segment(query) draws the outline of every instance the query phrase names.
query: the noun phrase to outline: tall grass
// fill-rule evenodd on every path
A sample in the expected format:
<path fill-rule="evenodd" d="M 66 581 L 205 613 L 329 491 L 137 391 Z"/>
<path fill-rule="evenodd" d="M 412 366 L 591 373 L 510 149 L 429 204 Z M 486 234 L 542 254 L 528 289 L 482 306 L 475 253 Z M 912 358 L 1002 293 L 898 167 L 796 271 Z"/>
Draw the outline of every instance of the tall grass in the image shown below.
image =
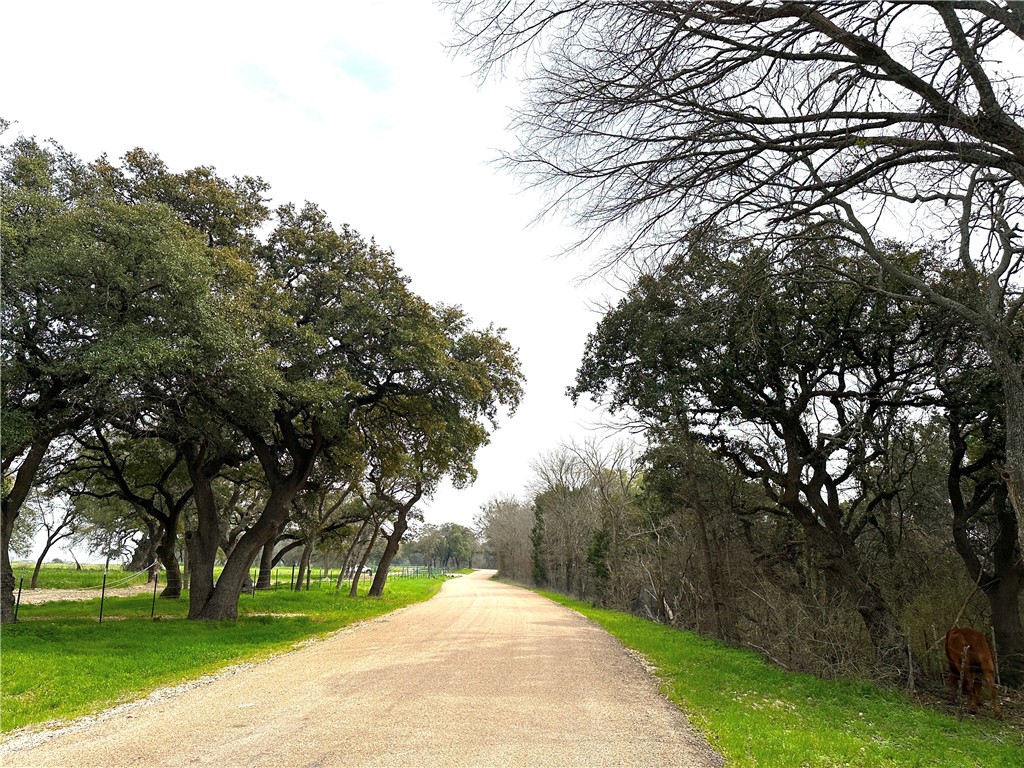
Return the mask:
<path fill-rule="evenodd" d="M 729 766 L 947 766 L 951 768 L 1024 766 L 1024 750 L 1021 733 L 1008 724 L 983 716 L 963 721 L 911 703 L 898 692 L 880 690 L 862 681 L 825 681 L 809 675 L 791 674 L 769 664 L 760 656 L 627 614 L 600 609 L 551 593 L 542 594 L 589 617 L 630 648 L 643 654 L 655 667 L 664 693 L 686 711 L 691 721 L 727 759 Z"/>
<path fill-rule="evenodd" d="M 2 675 L 0 679 L 0 728 L 4 731 L 47 720 L 71 718 L 142 696 L 156 688 L 191 679 L 233 663 L 257 659 L 287 649 L 298 641 L 429 598 L 439 590 L 442 580 L 421 578 L 390 581 L 383 598 L 348 598 L 346 593 L 326 589 L 307 592 L 273 591 L 241 596 L 239 620 L 231 622 L 187 622 L 187 598 L 157 601 L 158 622 L 150 619 L 152 602 L 148 595 L 106 599 L 103 624 L 98 623 L 99 600 L 21 605 L 17 624 L 2 627 Z"/>

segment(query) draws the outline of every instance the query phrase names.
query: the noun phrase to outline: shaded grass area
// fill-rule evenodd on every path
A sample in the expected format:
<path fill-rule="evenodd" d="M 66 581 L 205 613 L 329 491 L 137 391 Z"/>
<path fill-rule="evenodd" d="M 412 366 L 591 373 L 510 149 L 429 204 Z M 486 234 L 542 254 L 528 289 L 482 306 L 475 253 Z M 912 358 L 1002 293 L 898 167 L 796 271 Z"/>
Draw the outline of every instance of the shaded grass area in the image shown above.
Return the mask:
<path fill-rule="evenodd" d="M 296 642 L 433 597 L 441 586 L 441 579 L 413 578 L 389 582 L 383 598 L 356 597 L 330 590 L 303 592 L 276 591 L 241 597 L 237 622 L 187 622 L 187 596 L 179 600 L 157 600 L 157 621 L 150 619 L 152 601 L 148 595 L 105 600 L 103 624 L 98 623 L 99 600 L 21 605 L 17 624 L 2 627 L 2 674 L 0 678 L 0 730 L 5 731 L 48 720 L 71 718 L 143 696 L 156 688 L 192 679 L 234 663 L 256 660 L 292 647 Z"/>
<path fill-rule="evenodd" d="M 732 766 L 930 766 L 969 767 L 1024 766 L 1022 734 L 1010 725 L 984 716 L 962 720 L 911 703 L 899 692 L 881 690 L 867 683 L 852 681 L 825 681 L 812 676 L 789 673 L 769 664 L 758 655 L 621 612 L 599 609 L 557 594 L 542 592 L 546 597 L 582 613 L 619 639 L 626 647 L 642 653 L 655 667 L 664 693 L 687 712 L 691 721 Z"/>

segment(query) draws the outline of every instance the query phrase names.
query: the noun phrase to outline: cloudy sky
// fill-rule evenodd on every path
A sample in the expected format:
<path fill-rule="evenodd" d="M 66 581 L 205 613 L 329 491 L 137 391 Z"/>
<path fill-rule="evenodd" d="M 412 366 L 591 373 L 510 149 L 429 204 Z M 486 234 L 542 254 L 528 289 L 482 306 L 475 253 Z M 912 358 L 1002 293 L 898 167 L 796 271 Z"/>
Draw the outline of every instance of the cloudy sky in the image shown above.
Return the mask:
<path fill-rule="evenodd" d="M 493 165 L 499 149 L 512 147 L 515 139 L 504 130 L 519 92 L 515 82 L 476 84 L 469 61 L 452 58 L 443 46 L 451 34 L 450 19 L 429 0 L 318 2 L 52 2 L 7 3 L 0 57 L 2 116 L 16 123 L 5 139 L 18 133 L 56 140 L 83 158 L 118 157 L 136 145 L 158 153 L 173 170 L 212 164 L 223 175 L 258 174 L 271 184 L 274 202 L 314 200 L 339 224 L 343 223 L 393 249 L 414 290 L 430 301 L 461 305 L 477 325 L 497 324 L 517 348 L 528 380 L 525 401 L 513 419 L 506 418 L 478 459 L 479 481 L 469 490 L 442 489 L 426 510 L 426 521 L 470 523 L 481 505 L 496 494 L 519 493 L 528 481 L 530 460 L 567 439 L 585 436 L 598 418 L 594 412 L 573 407 L 563 393 L 573 378 L 587 333 L 598 320 L 593 307 L 604 291 L 597 285 L 577 286 L 575 278 L 586 270 L 586 254 L 557 258 L 575 234 L 558 221 L 533 222 L 544 199 Z"/>

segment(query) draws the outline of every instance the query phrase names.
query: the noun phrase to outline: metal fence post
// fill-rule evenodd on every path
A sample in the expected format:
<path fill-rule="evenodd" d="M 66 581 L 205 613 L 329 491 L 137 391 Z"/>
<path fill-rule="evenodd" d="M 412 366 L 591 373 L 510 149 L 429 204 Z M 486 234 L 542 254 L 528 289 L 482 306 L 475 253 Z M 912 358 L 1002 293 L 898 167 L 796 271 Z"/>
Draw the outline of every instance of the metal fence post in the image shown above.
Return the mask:
<path fill-rule="evenodd" d="M 101 592 L 101 600 L 99 612 L 99 623 L 102 624 L 104 603 L 105 597 L 105 589 L 107 578 L 107 569 L 104 570 Z"/>
<path fill-rule="evenodd" d="M 157 590 L 159 581 L 159 571 L 154 580 L 153 594 L 152 599 L 151 618 L 154 618 L 155 614 L 155 606 L 157 594 Z"/>

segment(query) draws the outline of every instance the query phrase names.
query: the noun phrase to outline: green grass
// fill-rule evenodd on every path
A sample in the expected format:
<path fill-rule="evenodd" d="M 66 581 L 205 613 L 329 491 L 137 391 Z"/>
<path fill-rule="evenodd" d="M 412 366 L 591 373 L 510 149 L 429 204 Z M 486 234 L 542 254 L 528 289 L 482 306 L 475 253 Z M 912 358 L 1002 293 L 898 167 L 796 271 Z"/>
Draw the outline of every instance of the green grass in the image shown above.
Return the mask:
<path fill-rule="evenodd" d="M 81 589 L 94 588 L 99 590 L 103 582 L 103 565 L 84 565 L 80 571 L 72 564 L 45 563 L 41 569 L 37 585 L 39 589 Z M 147 582 L 147 573 L 123 571 L 121 564 L 112 564 L 107 577 L 107 586 L 112 587 L 128 586 Z M 24 591 L 29 590 L 34 564 L 21 561 L 12 564 L 16 586 L 20 578 L 24 580 Z M 293 570 L 291 566 L 278 566 L 273 569 L 271 577 L 273 583 L 286 586 L 290 584 Z M 318 567 L 313 570 L 312 580 L 316 585 L 324 574 L 322 568 Z M 221 572 L 222 566 L 217 566 L 214 570 L 215 576 Z M 161 572 L 160 577 L 162 586 L 166 577 L 165 573 Z M 337 577 L 338 569 L 334 568 L 332 575 L 332 580 Z M 257 573 L 257 568 L 252 568 L 253 578 Z"/>
<path fill-rule="evenodd" d="M 80 570 L 76 570 L 73 564 L 44 564 L 40 571 L 38 582 L 38 589 L 70 589 L 99 588 L 103 581 L 103 566 L 87 565 Z M 20 579 L 24 579 L 24 591 L 29 590 L 34 564 L 12 563 L 16 588 Z M 107 579 L 111 584 L 129 577 L 138 577 L 137 580 L 145 581 L 145 574 L 136 574 L 121 571 L 120 566 L 112 567 Z"/>
<path fill-rule="evenodd" d="M 157 600 L 158 621 L 150 620 L 151 598 L 147 595 L 105 600 L 103 624 L 98 623 L 99 600 L 21 605 L 17 624 L 2 627 L 2 675 L 0 679 L 0 730 L 5 731 L 48 720 L 72 718 L 145 695 L 154 689 L 191 679 L 234 663 L 257 659 L 291 648 L 296 642 L 427 599 L 439 591 L 441 579 L 411 578 L 389 582 L 383 598 L 349 598 L 330 589 L 305 592 L 273 591 L 240 598 L 240 619 L 233 622 L 187 622 L 187 600 Z"/>
<path fill-rule="evenodd" d="M 551 593 L 542 594 L 587 616 L 632 649 L 644 655 L 656 668 L 664 693 L 687 713 L 690 719 L 732 766 L 941 766 L 964 768 L 971 766 L 1024 766 L 1021 733 L 1006 723 L 983 717 L 963 721 L 911 703 L 898 692 L 880 690 L 864 682 L 825 681 L 812 676 L 788 673 L 769 664 L 758 655 L 624 613 L 600 609 Z"/>

